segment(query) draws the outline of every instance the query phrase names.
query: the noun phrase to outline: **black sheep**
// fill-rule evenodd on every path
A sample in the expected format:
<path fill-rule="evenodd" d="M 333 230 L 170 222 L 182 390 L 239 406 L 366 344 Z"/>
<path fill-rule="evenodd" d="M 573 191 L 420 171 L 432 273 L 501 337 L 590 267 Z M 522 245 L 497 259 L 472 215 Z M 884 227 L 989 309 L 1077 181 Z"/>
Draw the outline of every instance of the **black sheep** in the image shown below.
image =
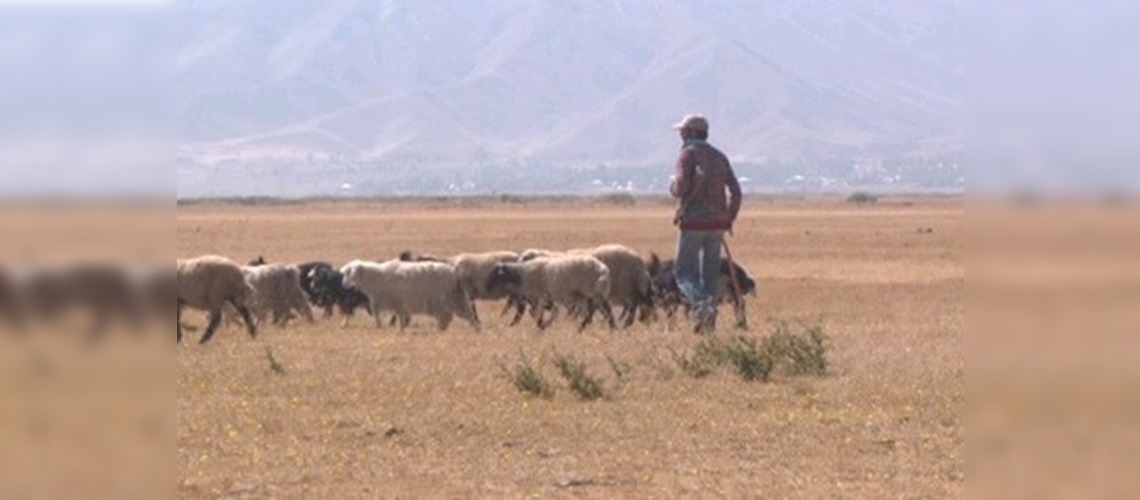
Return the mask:
<path fill-rule="evenodd" d="M 676 280 L 675 259 L 662 260 L 652 252 L 648 268 L 652 281 L 652 293 L 656 303 L 665 310 L 668 318 L 672 320 L 678 308 L 683 306 L 687 314 L 691 307 L 687 300 L 681 292 Z M 718 286 L 718 302 L 726 299 L 733 304 L 737 319 L 737 326 L 746 327 L 746 320 L 743 297 L 737 295 L 732 282 L 732 278 L 728 260 L 722 258 L 720 269 L 721 275 Z M 733 263 L 740 294 L 755 296 L 757 286 L 755 281 L 747 271 L 737 263 Z"/>

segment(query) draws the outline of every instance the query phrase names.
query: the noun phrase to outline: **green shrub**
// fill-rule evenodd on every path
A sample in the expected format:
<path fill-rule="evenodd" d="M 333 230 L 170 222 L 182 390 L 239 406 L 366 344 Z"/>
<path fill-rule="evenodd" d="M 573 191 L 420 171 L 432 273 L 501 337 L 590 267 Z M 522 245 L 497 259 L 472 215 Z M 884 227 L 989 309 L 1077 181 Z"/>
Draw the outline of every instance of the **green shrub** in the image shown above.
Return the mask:
<path fill-rule="evenodd" d="M 694 378 L 702 378 L 711 374 L 718 363 L 711 362 L 707 359 L 696 354 L 692 355 L 682 354 L 675 351 L 671 350 L 674 361 L 682 372 Z"/>
<path fill-rule="evenodd" d="M 542 373 L 528 360 L 524 358 L 519 360 L 508 374 L 511 378 L 515 388 L 524 393 L 546 399 L 550 398 L 554 395 L 553 387 Z"/>
<path fill-rule="evenodd" d="M 601 398 L 604 394 L 603 388 L 600 381 L 587 373 L 585 364 L 578 361 L 573 357 L 568 355 L 556 357 L 554 364 L 569 384 L 569 388 L 580 398 L 584 400 L 595 400 Z"/>
<path fill-rule="evenodd" d="M 278 375 L 285 375 L 286 371 L 283 365 L 277 360 L 269 346 L 266 346 L 266 357 L 270 368 L 272 372 Z"/>
<path fill-rule="evenodd" d="M 632 367 L 629 363 L 616 361 L 611 357 L 607 355 L 607 360 L 618 382 L 623 382 L 626 380 L 629 373 L 632 369 Z"/>
<path fill-rule="evenodd" d="M 746 381 L 766 381 L 777 370 L 790 376 L 823 375 L 827 372 L 826 345 L 827 339 L 821 325 L 802 325 L 801 331 L 796 331 L 789 322 L 782 321 L 776 323 L 770 335 L 759 339 L 741 335 L 726 340 L 715 336 L 703 339 L 695 348 L 693 354 L 672 352 L 674 362 L 682 372 L 694 378 L 702 378 L 712 374 L 718 367 L 730 367 Z"/>
<path fill-rule="evenodd" d="M 598 197 L 598 201 L 604 204 L 626 207 L 636 205 L 637 201 L 636 197 L 632 194 L 627 192 L 615 192 L 604 194 Z"/>
<path fill-rule="evenodd" d="M 501 194 L 499 197 L 499 202 L 503 204 L 522 204 L 526 203 L 526 198 L 520 196 L 508 194 Z"/>
<path fill-rule="evenodd" d="M 852 194 L 847 198 L 847 202 L 860 206 L 877 204 L 878 198 L 870 193 L 862 192 L 857 192 Z"/>
<path fill-rule="evenodd" d="M 741 377 L 747 381 L 767 381 L 772 371 L 774 363 L 771 355 L 764 342 L 759 343 L 752 339 L 740 336 L 726 346 L 726 353 L 729 360 Z"/>
<path fill-rule="evenodd" d="M 790 375 L 824 375 L 827 369 L 826 350 L 826 336 L 821 325 L 804 325 L 802 331 L 794 332 L 791 326 L 786 322 L 778 322 L 775 327 L 773 333 L 765 339 L 766 349 L 770 354 L 772 359 L 783 368 Z"/>

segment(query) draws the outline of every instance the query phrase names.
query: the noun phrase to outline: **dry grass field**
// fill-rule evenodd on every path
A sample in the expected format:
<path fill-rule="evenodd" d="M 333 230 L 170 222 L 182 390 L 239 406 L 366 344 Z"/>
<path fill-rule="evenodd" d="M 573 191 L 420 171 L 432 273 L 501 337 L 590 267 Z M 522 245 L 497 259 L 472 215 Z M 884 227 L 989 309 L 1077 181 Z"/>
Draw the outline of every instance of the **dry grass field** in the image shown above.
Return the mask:
<path fill-rule="evenodd" d="M 672 496 L 926 498 L 962 497 L 965 493 L 965 389 L 963 352 L 965 257 L 963 201 L 955 199 L 888 200 L 860 209 L 839 200 L 748 202 L 730 242 L 735 258 L 756 276 L 761 289 L 748 305 L 752 336 L 766 336 L 773 319 L 819 323 L 828 335 L 828 374 L 816 377 L 777 376 L 767 382 L 747 382 L 727 368 L 699 379 L 682 372 L 673 353 L 691 352 L 702 338 L 662 323 L 611 332 L 595 324 L 579 335 L 566 320 L 541 333 L 528 321 L 509 329 L 495 302 L 479 305 L 485 328 L 479 334 L 460 320 L 441 334 L 429 318 L 416 317 L 411 330 L 378 329 L 362 315 L 342 330 L 338 318 L 280 328 L 266 326 L 253 341 L 238 327 L 223 328 L 209 345 L 196 345 L 198 331 L 177 349 L 177 494 L 189 498 L 523 497 L 527 496 L 668 497 Z M 177 210 L 178 256 L 219 253 L 243 262 L 261 253 L 268 261 L 387 259 L 408 248 L 436 254 L 535 247 L 564 248 L 615 242 L 672 257 L 675 237 L 669 206 L 653 203 L 622 207 L 567 203 L 464 206 L 446 203 L 390 204 L 360 202 L 274 206 L 192 205 Z M 551 360 L 562 353 L 575 356 L 603 381 L 606 397 L 586 403 L 567 390 Z M 529 397 L 515 389 L 506 371 L 522 358 L 530 359 L 558 389 L 551 399 Z M 192 312 L 187 321 L 203 326 L 205 317 Z M 723 320 L 719 336 L 734 335 Z"/>

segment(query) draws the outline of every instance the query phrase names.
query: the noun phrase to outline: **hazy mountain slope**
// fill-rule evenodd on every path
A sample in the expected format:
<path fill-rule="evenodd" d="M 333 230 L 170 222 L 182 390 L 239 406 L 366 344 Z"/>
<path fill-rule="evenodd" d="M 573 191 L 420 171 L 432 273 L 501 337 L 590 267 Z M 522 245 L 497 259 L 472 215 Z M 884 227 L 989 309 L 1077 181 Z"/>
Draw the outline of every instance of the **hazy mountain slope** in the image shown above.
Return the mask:
<path fill-rule="evenodd" d="M 533 0 L 344 1 L 253 0 L 244 2 L 189 2 L 182 4 L 177 65 L 181 156 L 191 163 L 264 159 L 319 161 L 326 158 L 432 164 L 469 162 L 520 161 L 559 165 L 650 164 L 671 156 L 677 141 L 667 127 L 687 111 L 702 111 L 712 119 L 715 137 L 735 158 L 757 162 L 806 158 L 854 158 L 952 151 L 958 148 L 957 120 L 962 86 L 952 3 L 688 0 Z"/>

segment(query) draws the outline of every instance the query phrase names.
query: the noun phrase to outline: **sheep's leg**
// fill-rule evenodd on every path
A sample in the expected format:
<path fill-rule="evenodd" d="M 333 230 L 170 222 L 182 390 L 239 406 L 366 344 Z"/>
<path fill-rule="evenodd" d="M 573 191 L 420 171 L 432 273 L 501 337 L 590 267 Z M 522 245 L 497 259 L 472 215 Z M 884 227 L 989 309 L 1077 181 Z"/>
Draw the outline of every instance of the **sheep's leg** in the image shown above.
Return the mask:
<path fill-rule="evenodd" d="M 272 316 L 272 324 L 280 328 L 284 328 L 287 324 L 289 319 L 288 313 L 279 305 L 274 305 L 270 313 Z"/>
<path fill-rule="evenodd" d="M 199 342 L 199 344 L 204 344 L 208 342 L 216 332 L 222 320 L 222 314 L 220 308 L 209 311 L 209 321 L 205 332 Z"/>
<path fill-rule="evenodd" d="M 306 319 L 307 323 L 312 324 L 315 320 L 310 304 L 302 298 L 294 305 L 294 310 L 299 311 L 302 317 Z"/>
<path fill-rule="evenodd" d="M 737 320 L 735 326 L 739 329 L 744 330 L 748 330 L 747 320 L 747 316 L 745 308 L 745 302 L 741 299 L 734 301 L 734 312 Z"/>
<path fill-rule="evenodd" d="M 453 313 L 447 312 L 437 315 L 438 328 L 440 332 L 446 331 L 450 324 L 453 318 Z"/>
<path fill-rule="evenodd" d="M 474 326 L 478 327 L 481 323 L 479 316 L 477 307 L 474 300 L 466 301 L 465 299 L 464 307 L 468 312 L 470 316 L 469 322 Z"/>
<path fill-rule="evenodd" d="M 637 306 L 635 302 L 631 301 L 627 301 L 623 304 L 620 318 L 622 321 L 622 328 L 625 329 L 629 328 L 635 321 L 637 310 Z"/>
<path fill-rule="evenodd" d="M 376 307 L 372 307 L 372 315 L 374 319 L 377 328 L 383 328 L 383 321 L 381 317 L 381 313 L 380 309 Z"/>
<path fill-rule="evenodd" d="M 540 330 L 544 330 L 553 320 L 553 314 L 548 322 L 543 320 L 546 316 L 545 302 L 537 302 L 531 304 L 531 315 L 536 319 L 536 324 Z"/>
<path fill-rule="evenodd" d="M 245 305 L 235 305 L 238 311 L 246 325 L 247 331 L 251 338 L 256 338 L 256 324 L 250 311 Z"/>
<path fill-rule="evenodd" d="M 639 306 L 641 313 L 640 321 L 644 323 L 656 322 L 658 319 L 657 310 L 655 306 L 654 301 L 651 295 L 646 294 L 642 296 L 641 301 Z"/>
<path fill-rule="evenodd" d="M 617 328 L 615 320 L 612 309 L 608 301 L 604 299 L 597 299 L 600 304 L 599 306 L 611 330 L 613 330 Z"/>
<path fill-rule="evenodd" d="M 583 315 L 583 319 L 578 328 L 578 332 L 581 333 L 590 322 L 592 322 L 595 311 L 595 306 L 592 299 L 588 299 L 586 302 L 586 311 Z"/>
<path fill-rule="evenodd" d="M 92 323 L 89 329 L 88 334 L 89 341 L 93 343 L 98 341 L 102 337 L 106 330 L 107 325 L 109 321 L 109 313 L 106 307 L 101 307 L 95 306 L 92 310 Z"/>
<path fill-rule="evenodd" d="M 527 303 L 526 301 L 520 298 L 511 297 L 508 301 L 507 307 L 509 307 L 513 305 L 515 309 L 515 314 L 512 320 L 509 324 L 511 326 L 515 326 L 520 322 L 526 311 Z M 513 301 L 513 304 L 510 302 Z"/>
<path fill-rule="evenodd" d="M 465 320 L 478 331 L 481 329 L 481 321 L 479 317 L 477 307 L 474 300 L 469 300 L 464 296 L 458 305 L 460 312 L 455 314 L 457 315 Z"/>
<path fill-rule="evenodd" d="M 281 314 L 282 320 L 280 326 L 282 327 L 286 327 L 290 321 L 297 318 L 297 316 L 290 307 L 286 306 L 281 306 Z"/>
<path fill-rule="evenodd" d="M 500 317 L 505 316 L 513 307 L 517 309 L 519 305 L 518 304 L 518 300 L 513 296 L 508 296 L 503 308 L 500 314 Z"/>
<path fill-rule="evenodd" d="M 397 309 L 392 319 L 393 323 L 398 320 L 399 322 L 399 332 L 403 333 L 405 329 L 409 326 L 410 322 L 410 314 L 402 309 Z"/>
<path fill-rule="evenodd" d="M 184 334 L 181 319 L 183 308 L 183 304 L 179 301 L 176 308 L 176 343 L 181 343 Z"/>
<path fill-rule="evenodd" d="M 540 329 L 545 329 L 548 323 L 543 320 L 546 316 L 546 311 L 544 308 L 544 303 L 540 301 L 533 301 L 529 303 L 529 313 L 535 320 Z"/>
<path fill-rule="evenodd" d="M 539 317 L 540 329 L 544 329 L 554 322 L 558 315 L 559 310 L 555 304 L 551 300 L 547 300 L 542 303 L 542 305 L 539 311 Z M 541 319 L 545 312 L 550 312 L 549 318 L 543 325 Z"/>

